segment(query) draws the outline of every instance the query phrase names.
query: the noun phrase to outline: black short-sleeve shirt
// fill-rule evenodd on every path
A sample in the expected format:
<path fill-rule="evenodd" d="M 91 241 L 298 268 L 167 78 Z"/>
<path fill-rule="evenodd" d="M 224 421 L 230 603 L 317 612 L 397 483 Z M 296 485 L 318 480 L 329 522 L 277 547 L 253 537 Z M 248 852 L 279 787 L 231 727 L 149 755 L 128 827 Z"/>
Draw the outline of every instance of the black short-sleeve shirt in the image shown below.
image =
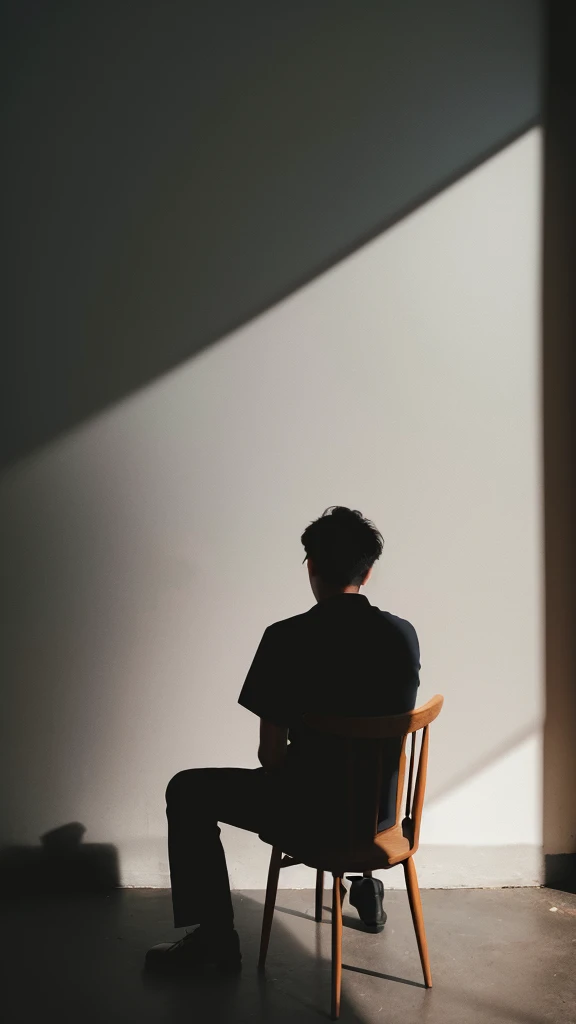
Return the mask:
<path fill-rule="evenodd" d="M 364 595 L 343 593 L 322 601 L 307 612 L 273 624 L 265 631 L 239 697 L 240 704 L 264 720 L 289 729 L 289 746 L 286 773 L 295 779 L 316 779 L 318 786 L 323 786 L 322 771 L 327 771 L 326 753 L 318 750 L 318 736 L 309 737 L 301 717 L 307 713 L 329 713 L 356 716 L 379 716 L 404 713 L 415 706 L 419 682 L 420 654 L 416 631 L 409 622 L 373 606 Z M 380 829 L 392 825 L 397 761 L 397 740 L 390 745 L 389 795 L 381 809 Z M 334 780 L 334 765 L 330 765 L 330 780 Z"/>

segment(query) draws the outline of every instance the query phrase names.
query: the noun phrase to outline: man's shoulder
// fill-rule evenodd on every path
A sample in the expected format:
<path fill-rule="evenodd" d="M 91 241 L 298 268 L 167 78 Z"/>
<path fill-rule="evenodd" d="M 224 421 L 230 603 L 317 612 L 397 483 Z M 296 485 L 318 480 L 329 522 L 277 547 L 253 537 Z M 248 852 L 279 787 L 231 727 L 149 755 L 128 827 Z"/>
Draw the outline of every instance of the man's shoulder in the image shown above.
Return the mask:
<path fill-rule="evenodd" d="M 410 621 L 388 611 L 382 610 L 373 605 L 372 607 L 375 613 L 391 627 L 405 634 L 412 636 L 416 633 L 415 627 L 413 625 Z"/>
<path fill-rule="evenodd" d="M 410 621 L 386 611 L 381 610 L 372 606 L 377 614 L 380 621 L 387 631 L 395 635 L 402 646 L 409 649 L 414 657 L 418 660 L 420 655 L 418 635 L 414 626 Z"/>
<path fill-rule="evenodd" d="M 267 636 L 278 637 L 303 631 L 313 626 L 317 618 L 314 614 L 319 606 L 314 606 L 306 611 L 275 622 L 269 625 L 266 630 Z M 404 636 L 411 641 L 417 638 L 416 630 L 411 622 L 399 616 L 370 604 L 369 609 L 373 616 L 373 621 Z"/>

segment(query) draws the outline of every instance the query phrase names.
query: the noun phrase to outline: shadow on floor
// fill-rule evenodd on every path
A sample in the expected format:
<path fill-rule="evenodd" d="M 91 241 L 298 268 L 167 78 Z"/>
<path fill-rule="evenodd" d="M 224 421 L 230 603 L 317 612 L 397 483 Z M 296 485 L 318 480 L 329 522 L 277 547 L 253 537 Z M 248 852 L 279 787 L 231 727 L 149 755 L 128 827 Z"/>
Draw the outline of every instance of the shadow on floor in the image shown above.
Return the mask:
<path fill-rule="evenodd" d="M 170 894 L 165 890 L 122 890 L 113 895 L 68 898 L 54 897 L 6 905 L 0 938 L 0 956 L 4 970 L 2 1001 L 3 1024 L 26 1024 L 37 1019 L 94 1024 L 175 1024 L 189 1019 L 238 1024 L 289 1024 L 328 1020 L 330 995 L 330 915 L 318 926 L 312 918 L 314 892 L 283 889 L 280 902 L 293 914 L 278 913 L 274 920 L 266 973 L 260 976 L 256 966 L 264 896 L 261 892 L 234 893 L 235 914 L 244 955 L 242 976 L 228 979 L 210 972 L 184 982 L 146 978 L 142 970 L 145 950 L 156 942 L 173 939 Z M 405 892 L 387 892 L 388 923 L 383 934 L 373 935 L 350 929 L 345 934 L 342 1021 L 363 1024 L 541 1024 L 573 1024 L 576 986 L 572 963 L 576 939 L 576 897 L 539 889 L 428 891 L 422 893 L 434 974 L 434 989 L 421 989 L 418 956 Z"/>
<path fill-rule="evenodd" d="M 343 927 L 349 928 L 355 930 L 366 933 L 366 930 L 358 916 L 354 916 L 350 914 L 343 913 L 342 919 Z M 308 920 L 312 919 L 312 914 L 292 909 L 292 908 L 276 905 L 275 912 L 303 918 Z M 331 906 L 325 905 L 322 909 L 325 914 L 331 915 Z"/>
<path fill-rule="evenodd" d="M 118 888 L 120 884 L 118 853 L 115 845 L 100 843 L 82 843 L 86 828 L 76 821 L 51 830 L 40 837 L 40 844 L 36 846 L 10 846 L 0 851 L 0 896 L 15 899 L 44 894 L 80 894 L 109 892 Z"/>

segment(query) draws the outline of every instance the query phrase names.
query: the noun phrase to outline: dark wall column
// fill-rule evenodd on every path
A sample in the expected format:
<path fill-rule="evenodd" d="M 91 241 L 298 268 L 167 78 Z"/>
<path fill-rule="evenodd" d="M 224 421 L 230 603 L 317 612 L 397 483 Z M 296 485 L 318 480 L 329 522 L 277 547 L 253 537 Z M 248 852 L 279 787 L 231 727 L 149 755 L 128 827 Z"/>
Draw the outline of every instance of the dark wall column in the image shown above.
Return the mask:
<path fill-rule="evenodd" d="M 575 15 L 572 3 L 554 0 L 548 6 L 548 62 L 546 92 L 545 192 L 544 197 L 543 360 L 546 604 L 546 717 L 544 733 L 544 831 L 545 877 L 547 885 L 576 892 L 576 433 L 576 73 L 574 42 Z"/>

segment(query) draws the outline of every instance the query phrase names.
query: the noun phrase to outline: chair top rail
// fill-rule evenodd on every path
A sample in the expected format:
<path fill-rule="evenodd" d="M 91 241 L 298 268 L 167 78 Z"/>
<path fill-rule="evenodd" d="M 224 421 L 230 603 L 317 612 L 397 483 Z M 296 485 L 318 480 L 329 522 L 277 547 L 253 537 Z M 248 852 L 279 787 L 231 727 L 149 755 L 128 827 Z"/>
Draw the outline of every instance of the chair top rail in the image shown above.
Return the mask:
<path fill-rule="evenodd" d="M 441 711 L 445 698 L 438 693 L 425 704 L 409 712 L 397 715 L 378 717 L 352 717 L 328 715 L 307 714 L 302 717 L 306 725 L 317 731 L 351 739 L 380 739 L 400 737 L 416 732 L 433 722 Z"/>

